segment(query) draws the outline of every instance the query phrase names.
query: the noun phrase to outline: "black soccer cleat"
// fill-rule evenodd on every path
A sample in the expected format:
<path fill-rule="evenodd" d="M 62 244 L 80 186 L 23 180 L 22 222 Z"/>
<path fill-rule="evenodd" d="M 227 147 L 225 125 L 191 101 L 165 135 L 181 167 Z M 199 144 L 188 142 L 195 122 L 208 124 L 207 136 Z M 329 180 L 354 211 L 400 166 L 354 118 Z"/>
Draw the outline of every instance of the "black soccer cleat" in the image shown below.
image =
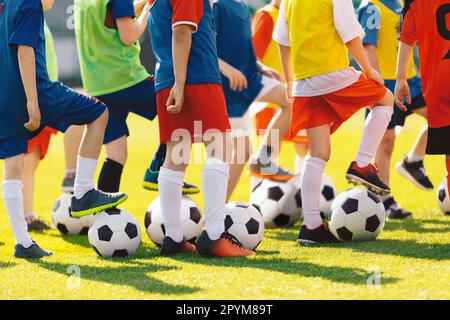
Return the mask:
<path fill-rule="evenodd" d="M 362 168 L 357 165 L 356 161 L 353 161 L 350 166 L 346 174 L 346 178 L 348 182 L 357 185 L 362 185 L 366 187 L 373 192 L 378 195 L 386 195 L 390 193 L 390 189 L 381 179 L 378 174 L 378 170 L 375 165 L 371 164 L 367 166 Z"/>
<path fill-rule="evenodd" d="M 100 190 L 96 189 L 92 189 L 85 194 L 81 199 L 77 199 L 77 198 L 73 196 L 71 202 L 71 216 L 77 218 L 88 215 L 98 213 L 102 211 L 116 207 L 122 203 L 127 200 L 128 196 L 123 193 L 106 193 Z"/>
<path fill-rule="evenodd" d="M 387 216 L 389 219 L 398 220 L 406 219 L 408 218 L 412 218 L 412 213 L 408 211 L 407 211 L 400 207 L 393 197 L 390 197 L 384 201 L 383 200 L 383 204 L 385 208 Z"/>
<path fill-rule="evenodd" d="M 47 251 L 41 248 L 36 244 L 38 243 L 33 242 L 33 243 L 30 247 L 26 248 L 22 245 L 18 244 L 15 246 L 15 250 L 14 255 L 16 258 L 27 259 L 35 259 L 50 256 L 53 254 L 51 251 Z"/>
<path fill-rule="evenodd" d="M 396 164 L 396 169 L 398 173 L 410 181 L 416 186 L 420 188 L 425 190 L 430 191 L 434 189 L 432 182 L 431 182 L 425 169 L 423 160 L 414 162 L 408 162 L 406 155 L 404 160 Z"/>
<path fill-rule="evenodd" d="M 160 255 L 163 256 L 171 256 L 183 253 L 196 253 L 196 247 L 192 244 L 185 240 L 178 242 L 175 241 L 171 238 L 166 236 L 163 241 L 163 243 L 160 250 Z"/>
<path fill-rule="evenodd" d="M 36 219 L 29 223 L 27 223 L 29 232 L 30 231 L 39 231 L 48 230 L 52 229 L 52 227 L 44 221 L 39 219 Z"/>
<path fill-rule="evenodd" d="M 328 225 L 324 223 L 322 225 L 315 229 L 310 230 L 304 225 L 301 226 L 297 241 L 302 244 L 307 245 L 322 243 L 335 243 L 340 241 L 333 235 L 329 229 Z"/>

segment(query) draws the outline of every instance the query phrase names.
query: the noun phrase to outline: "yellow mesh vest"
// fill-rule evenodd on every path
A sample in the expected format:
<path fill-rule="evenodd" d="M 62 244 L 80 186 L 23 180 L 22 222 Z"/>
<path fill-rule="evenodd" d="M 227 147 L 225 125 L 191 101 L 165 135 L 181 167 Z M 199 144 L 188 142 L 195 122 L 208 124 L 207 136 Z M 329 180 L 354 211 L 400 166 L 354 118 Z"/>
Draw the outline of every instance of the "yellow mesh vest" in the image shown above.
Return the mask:
<path fill-rule="evenodd" d="M 290 39 L 294 68 L 294 76 L 295 80 L 300 80 L 314 76 L 331 72 L 345 69 L 349 67 L 349 60 L 347 48 L 340 37 L 334 25 L 333 0 L 288 0 L 284 2 L 287 22 L 290 34 Z"/>
<path fill-rule="evenodd" d="M 379 0 L 371 0 L 370 2 L 374 4 L 380 12 L 381 20 L 380 29 L 378 33 L 378 42 L 376 50 L 381 75 L 386 80 L 396 80 L 396 72 L 398 48 L 398 31 L 400 20 L 400 16 L 381 3 Z M 412 61 L 407 74 L 407 78 L 413 78 L 416 74 L 413 61 Z M 399 0 L 400 3 L 403 7 L 403 1 Z"/>

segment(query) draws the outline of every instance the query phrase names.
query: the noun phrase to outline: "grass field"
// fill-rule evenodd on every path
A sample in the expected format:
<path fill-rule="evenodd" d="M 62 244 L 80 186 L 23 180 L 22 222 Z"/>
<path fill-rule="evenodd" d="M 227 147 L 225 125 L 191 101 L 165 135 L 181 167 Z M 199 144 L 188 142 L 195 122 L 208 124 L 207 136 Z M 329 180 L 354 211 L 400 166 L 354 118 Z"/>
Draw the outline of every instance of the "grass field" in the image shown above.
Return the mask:
<path fill-rule="evenodd" d="M 143 234 L 143 244 L 134 259 L 100 259 L 90 247 L 87 238 L 69 236 L 63 237 L 56 231 L 33 234 L 33 238 L 44 247 L 53 251 L 55 256 L 39 261 L 24 261 L 13 259 L 13 240 L 3 203 L 0 207 L 0 299 L 233 299 L 450 299 L 450 217 L 445 217 L 437 207 L 435 192 L 422 192 L 394 172 L 392 185 L 399 202 L 416 214 L 414 220 L 399 222 L 389 221 L 377 241 L 365 243 L 349 243 L 318 247 L 301 247 L 295 243 L 298 226 L 288 229 L 268 231 L 257 256 L 246 259 L 208 259 L 197 256 L 169 258 L 158 257 L 158 251 L 145 234 L 143 220 L 146 207 L 157 195 L 141 189 L 142 176 L 157 143 L 157 125 L 131 117 L 130 158 L 124 173 L 122 188 L 130 197 L 123 207 L 132 212 L 141 223 Z M 52 204 L 60 193 L 59 186 L 64 168 L 61 134 L 54 139 L 49 155 L 40 167 L 37 180 L 36 212 L 50 222 Z M 357 148 L 363 115 L 359 114 L 333 137 L 333 156 L 326 170 L 342 191 L 348 188 L 344 178 L 344 173 Z M 394 160 L 399 161 L 412 144 L 423 122 L 416 118 L 410 120 L 406 129 L 399 137 Z M 439 185 L 445 173 L 442 158 L 429 156 L 425 163 L 434 184 Z M 234 199 L 247 202 L 249 195 L 248 178 L 245 174 Z M 291 168 L 295 153 L 290 145 L 283 148 L 283 164 Z M 200 165 L 194 165 L 188 171 L 189 180 L 200 185 Z M 381 278 L 381 286 L 368 286 L 367 281 L 375 277 L 378 272 Z M 80 282 L 73 274 L 80 270 Z M 202 204 L 201 196 L 195 196 L 197 203 Z"/>

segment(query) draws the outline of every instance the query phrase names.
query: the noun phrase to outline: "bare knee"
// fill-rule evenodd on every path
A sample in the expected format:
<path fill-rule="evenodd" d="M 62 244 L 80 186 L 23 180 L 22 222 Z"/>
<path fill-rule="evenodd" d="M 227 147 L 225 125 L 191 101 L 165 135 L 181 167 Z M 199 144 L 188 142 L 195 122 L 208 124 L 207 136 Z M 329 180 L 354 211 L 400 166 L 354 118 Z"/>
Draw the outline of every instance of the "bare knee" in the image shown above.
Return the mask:
<path fill-rule="evenodd" d="M 394 105 L 394 97 L 391 91 L 388 90 L 383 98 L 379 101 L 378 105 L 386 106 L 390 106 L 393 107 Z"/>
<path fill-rule="evenodd" d="M 325 147 L 315 148 L 311 148 L 310 152 L 310 156 L 313 158 L 318 158 L 323 160 L 327 162 L 330 160 L 331 155 L 331 151 L 330 147 L 324 146 Z"/>
<path fill-rule="evenodd" d="M 4 165 L 4 179 L 7 180 L 21 180 L 22 178 L 23 171 L 24 167 L 24 157 L 25 156 L 22 155 L 14 157 L 6 159 L 5 158 Z"/>

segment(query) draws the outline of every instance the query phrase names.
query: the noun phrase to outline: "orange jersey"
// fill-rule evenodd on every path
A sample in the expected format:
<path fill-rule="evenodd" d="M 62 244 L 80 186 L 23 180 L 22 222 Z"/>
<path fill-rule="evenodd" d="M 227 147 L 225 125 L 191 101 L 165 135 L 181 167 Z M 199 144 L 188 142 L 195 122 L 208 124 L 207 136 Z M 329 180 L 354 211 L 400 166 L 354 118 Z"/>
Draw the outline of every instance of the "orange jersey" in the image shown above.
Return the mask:
<path fill-rule="evenodd" d="M 423 82 L 423 92 L 428 108 L 428 123 L 431 128 L 437 128 L 450 126 L 450 44 L 450 0 L 414 0 L 404 18 L 400 41 L 408 45 L 413 46 L 417 43 L 419 47 L 421 66 L 421 71 Z"/>

